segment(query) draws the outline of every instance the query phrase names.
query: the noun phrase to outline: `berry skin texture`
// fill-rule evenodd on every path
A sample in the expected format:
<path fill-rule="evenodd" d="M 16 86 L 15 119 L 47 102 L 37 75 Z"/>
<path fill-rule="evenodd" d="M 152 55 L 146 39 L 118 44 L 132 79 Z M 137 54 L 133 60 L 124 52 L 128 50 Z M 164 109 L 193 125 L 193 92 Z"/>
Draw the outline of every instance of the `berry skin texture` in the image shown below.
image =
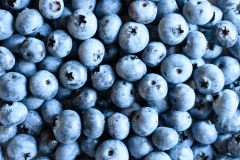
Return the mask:
<path fill-rule="evenodd" d="M 119 76 L 123 79 L 129 82 L 134 82 L 141 79 L 146 73 L 147 72 L 147 68 L 144 62 L 135 55 L 127 55 L 118 60 L 118 61 L 116 65 L 116 71 L 118 75 Z"/>
<path fill-rule="evenodd" d="M 75 60 L 72 60 L 65 62 L 61 67 L 59 71 L 59 77 L 60 81 L 64 87 L 65 87 L 72 90 L 78 89 L 84 85 L 87 80 L 87 70 L 85 66 L 79 62 Z"/>
<path fill-rule="evenodd" d="M 146 26 L 140 23 L 132 22 L 126 22 L 121 28 L 118 35 L 118 42 L 124 52 L 132 54 L 134 54 L 143 50 L 147 45 L 149 41 L 149 34 L 148 30 Z"/>
<path fill-rule="evenodd" d="M 121 25 L 122 27 L 122 22 L 119 16 L 115 14 L 110 14 L 112 15 L 107 15 L 105 16 L 99 21 L 98 26 L 98 34 L 100 38 L 103 42 L 105 44 L 111 44 L 117 41 L 118 33 L 120 29 Z"/>
<path fill-rule="evenodd" d="M 149 107 L 142 107 L 142 108 L 136 111 L 135 112 L 132 118 L 131 125 L 132 128 L 134 132 L 140 136 L 149 136 L 157 128 L 158 124 L 158 114 L 153 108 Z"/>
<path fill-rule="evenodd" d="M 171 149 L 172 148 L 176 145 L 177 145 L 179 138 L 178 133 L 173 128 L 165 127 L 158 127 L 152 134 L 152 141 L 153 143 L 158 149 L 162 151 Z"/>
<path fill-rule="evenodd" d="M 106 140 L 104 141 L 99 145 L 95 155 L 95 159 L 98 160 L 111 160 L 116 159 L 127 160 L 129 159 L 129 155 L 128 150 L 124 143 L 119 140 L 115 140 L 109 139 L 111 140 Z"/>
<path fill-rule="evenodd" d="M 154 2 L 150 1 L 144 1 L 134 0 L 130 5 L 128 9 L 128 13 L 131 18 L 135 21 L 142 24 L 148 24 L 154 21 L 156 17 L 157 13 L 157 7 Z"/>
<path fill-rule="evenodd" d="M 72 48 L 72 40 L 71 38 L 65 31 L 61 30 L 56 30 L 52 32 L 48 35 L 47 45 L 47 49 L 49 53 L 53 56 L 60 58 L 66 57 L 70 52 Z"/>
<path fill-rule="evenodd" d="M 38 98 L 46 100 L 52 99 L 57 93 L 58 89 L 58 82 L 56 78 L 53 74 L 48 71 L 44 70 L 39 70 L 35 75 L 30 78 L 29 83 L 29 88 L 32 94 Z"/>
<path fill-rule="evenodd" d="M 34 31 L 42 26 L 44 22 L 44 20 L 40 13 L 37 10 L 33 9 L 29 9 L 27 8 L 25 9 L 19 13 L 15 21 L 15 27 L 18 32 L 24 35 L 28 35 L 33 33 Z"/>
<path fill-rule="evenodd" d="M 123 114 L 119 113 L 115 113 L 113 114 L 108 118 L 107 123 L 108 133 L 115 139 L 121 140 L 125 139 L 128 135 L 130 130 L 130 123 L 128 117 L 127 117 Z"/>
<path fill-rule="evenodd" d="M 231 22 L 223 20 L 224 21 L 221 21 L 214 26 L 212 33 L 212 37 L 215 41 L 215 43 L 222 47 L 227 48 L 232 47 L 237 41 L 238 37 L 238 33 L 237 29 Z"/>
<path fill-rule="evenodd" d="M 162 99 L 167 96 L 168 88 L 167 83 L 163 77 L 157 74 L 153 73 L 148 73 L 150 74 L 147 74 L 140 80 L 138 90 L 141 97 L 147 101 L 155 101 L 161 99 Z"/>
<path fill-rule="evenodd" d="M 14 19 L 11 13 L 5 10 L 1 9 L 0 10 L 0 29 L 1 27 L 0 32 L 0 40 L 4 40 L 8 38 L 13 34 L 14 30 Z"/>
<path fill-rule="evenodd" d="M 204 64 L 204 65 L 199 67 L 194 71 L 193 76 L 194 82 L 197 90 L 202 93 L 205 94 L 213 94 L 219 92 L 223 89 L 225 80 L 224 76 L 221 70 L 216 66 L 212 64 Z"/>
<path fill-rule="evenodd" d="M 19 101 L 25 98 L 27 94 L 27 80 L 25 76 L 19 73 L 15 72 L 8 72 L 4 74 L 0 77 L 0 96 L 3 100 L 13 102 Z"/>
<path fill-rule="evenodd" d="M 172 54 L 164 59 L 161 64 L 160 67 L 160 72 L 164 79 L 169 83 L 179 83 L 184 82 L 188 79 L 189 79 L 192 73 L 193 67 L 191 61 L 186 56 L 179 54 Z"/>
<path fill-rule="evenodd" d="M 64 8 L 64 4 L 63 0 L 40 0 L 39 3 L 39 9 L 41 13 L 45 18 L 50 19 L 55 19 L 60 17 L 62 13 Z"/>
<path fill-rule="evenodd" d="M 189 27 L 186 21 L 182 15 L 174 13 L 166 15 L 164 18 L 163 17 L 160 21 L 158 27 L 158 34 L 161 40 L 165 43 L 171 45 L 176 45 L 180 43 L 185 39 L 188 34 L 189 30 Z"/>
<path fill-rule="evenodd" d="M 78 49 L 78 56 L 80 60 L 81 63 L 87 67 L 94 67 L 98 65 L 102 62 L 104 56 L 105 50 L 104 46 L 100 40 L 94 38 L 90 38 L 81 43 Z"/>
<path fill-rule="evenodd" d="M 79 10 L 75 10 L 69 18 L 67 23 L 67 27 L 70 34 L 75 38 L 79 40 L 85 40 L 90 38 L 96 33 L 97 29 L 97 20 L 95 16 L 91 11 L 83 9 L 77 9 Z"/>
<path fill-rule="evenodd" d="M 0 123 L 4 126 L 8 126 L 17 125 L 23 122 L 26 118 L 28 114 L 28 111 L 26 106 L 20 102 L 14 102 L 11 104 L 7 104 L 7 103 L 3 105 L 0 109 L 0 115 L 1 115 L 0 119 Z"/>
<path fill-rule="evenodd" d="M 79 117 L 78 113 L 72 110 L 65 110 L 61 112 L 61 113 L 54 117 L 54 119 L 52 125 L 53 132 L 56 139 L 60 142 L 64 144 L 70 144 L 77 140 L 81 133 L 82 127 L 80 116 Z"/>
<path fill-rule="evenodd" d="M 74 142 L 73 142 L 69 144 L 59 144 L 54 154 L 55 159 L 62 160 L 74 159 L 81 154 L 80 148 L 78 143 L 76 141 Z"/>
<path fill-rule="evenodd" d="M 211 121 L 199 121 L 195 123 L 194 123 L 192 127 L 192 134 L 195 140 L 196 140 L 202 144 L 211 144 L 215 142 L 217 138 L 218 134 L 214 124 L 211 123 Z"/>
<path fill-rule="evenodd" d="M 135 98 L 135 90 L 133 84 L 129 82 L 121 80 L 119 80 L 114 83 L 111 89 L 111 99 L 112 101 L 117 107 L 122 108 L 126 108 L 128 107 L 134 102 Z"/>
<path fill-rule="evenodd" d="M 0 71 L 9 70 L 13 68 L 15 64 L 15 58 L 13 54 L 8 48 L 0 46 Z"/>
<path fill-rule="evenodd" d="M 213 10 L 212 6 L 210 2 L 206 0 L 194 0 L 192 1 L 187 1 L 183 7 L 183 14 L 186 19 L 189 23 L 200 25 L 203 25 L 209 22 L 213 16 L 214 13 Z"/>
<path fill-rule="evenodd" d="M 167 154 L 164 152 L 159 151 L 155 151 L 153 152 L 152 152 L 148 154 L 146 155 L 148 156 L 144 156 L 146 157 L 142 160 L 159 160 L 157 159 L 166 160 L 171 160 L 171 159 L 168 154 Z"/>
<path fill-rule="evenodd" d="M 7 154 L 11 159 L 15 159 L 22 160 L 31 159 L 37 155 L 37 143 L 34 137 L 28 134 L 18 134 L 8 143 L 7 148 Z"/>

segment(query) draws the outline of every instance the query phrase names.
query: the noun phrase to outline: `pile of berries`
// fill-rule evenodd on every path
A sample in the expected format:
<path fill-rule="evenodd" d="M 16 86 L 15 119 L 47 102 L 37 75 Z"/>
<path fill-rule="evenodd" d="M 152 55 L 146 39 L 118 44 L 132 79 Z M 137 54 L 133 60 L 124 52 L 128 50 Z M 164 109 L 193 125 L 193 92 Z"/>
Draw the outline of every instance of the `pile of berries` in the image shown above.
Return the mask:
<path fill-rule="evenodd" d="M 236 8 L 240 5 L 240 0 L 218 0 L 214 1 L 202 0 L 0 0 L 0 160 L 95 160 L 133 160 L 137 159 L 150 160 L 240 160 L 240 110 L 239 106 L 240 92 L 240 9 Z"/>

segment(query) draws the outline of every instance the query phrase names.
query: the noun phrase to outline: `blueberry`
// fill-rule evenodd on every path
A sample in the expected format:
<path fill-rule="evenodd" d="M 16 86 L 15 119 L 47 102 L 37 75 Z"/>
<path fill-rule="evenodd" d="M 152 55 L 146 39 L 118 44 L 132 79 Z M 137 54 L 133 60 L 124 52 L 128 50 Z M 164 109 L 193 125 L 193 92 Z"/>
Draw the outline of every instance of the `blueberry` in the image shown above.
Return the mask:
<path fill-rule="evenodd" d="M 19 101 L 25 98 L 27 94 L 27 80 L 25 76 L 19 73 L 15 72 L 8 72 L 4 74 L 0 77 L 0 98 L 1 98 L 6 101 L 9 101 L 14 102 Z"/>
<path fill-rule="evenodd" d="M 22 74 L 27 78 L 29 78 L 35 74 L 36 74 L 37 70 L 37 68 L 36 63 L 30 62 L 27 61 L 22 58 L 18 58 L 15 63 L 14 67 L 13 67 L 12 71 L 17 72 Z"/>
<path fill-rule="evenodd" d="M 238 158 L 237 157 L 233 157 L 228 155 L 220 155 L 214 160 L 238 160 Z"/>
<path fill-rule="evenodd" d="M 28 35 L 33 33 L 34 31 L 42 26 L 44 22 L 44 20 L 40 13 L 38 11 L 34 9 L 30 9 L 26 8 L 20 12 L 16 18 L 15 23 L 15 27 L 18 32 L 24 35 Z"/>
<path fill-rule="evenodd" d="M 74 159 L 78 157 L 81 153 L 81 151 L 78 143 L 77 142 L 73 142 L 69 144 L 60 144 L 58 145 L 56 150 L 54 154 L 54 158 L 58 160 L 65 160 Z"/>
<path fill-rule="evenodd" d="M 0 46 L 0 71 L 8 70 L 12 69 L 15 64 L 15 58 L 12 52 L 7 48 Z"/>
<path fill-rule="evenodd" d="M 165 97 L 167 94 L 168 89 L 167 84 L 164 78 L 161 76 L 157 74 L 153 73 L 148 73 L 150 74 L 147 74 L 140 80 L 138 90 L 141 97 L 148 101 L 152 101 L 159 100 Z"/>
<path fill-rule="evenodd" d="M 8 38 L 1 42 L 3 43 L 1 44 L 2 46 L 8 48 L 13 54 L 14 52 L 16 57 L 20 56 L 20 47 L 22 43 L 26 38 L 26 37 L 20 34 L 14 34 L 12 35 Z"/>
<path fill-rule="evenodd" d="M 111 99 L 114 104 L 118 107 L 122 108 L 126 108 L 128 107 L 134 102 L 135 98 L 135 90 L 133 84 L 129 82 L 121 80 L 117 80 L 113 85 L 111 91 Z"/>
<path fill-rule="evenodd" d="M 218 134 L 218 138 L 217 139 L 214 143 L 214 147 L 218 153 L 225 154 L 229 152 L 228 147 L 228 143 L 231 136 L 231 134 Z"/>
<path fill-rule="evenodd" d="M 124 143 L 119 140 L 115 140 L 109 139 L 104 141 L 99 145 L 95 155 L 95 159 L 98 160 L 114 160 L 116 159 L 127 160 L 129 159 L 129 155 L 128 150 Z"/>
<path fill-rule="evenodd" d="M 58 89 L 58 82 L 56 78 L 53 74 L 48 71 L 44 70 L 39 70 L 36 74 L 31 77 L 29 81 L 29 88 L 32 94 L 38 98 L 46 100 L 52 99 L 57 93 Z"/>
<path fill-rule="evenodd" d="M 72 90 L 77 89 L 78 89 L 84 85 L 87 80 L 87 70 L 85 66 L 78 61 L 74 60 L 70 60 L 62 64 L 59 71 L 59 77 L 60 81 L 64 87 L 65 87 Z"/>
<path fill-rule="evenodd" d="M 39 9 L 41 13 L 45 18 L 50 19 L 55 19 L 61 16 L 62 13 L 64 8 L 64 4 L 63 0 L 39 0 Z"/>
<path fill-rule="evenodd" d="M 175 45 L 180 43 L 185 39 L 188 34 L 189 30 L 189 27 L 186 21 L 182 15 L 174 13 L 171 13 L 162 18 L 159 23 L 158 28 L 158 33 L 161 40 L 165 43 L 171 45 Z"/>
<path fill-rule="evenodd" d="M 71 38 L 65 31 L 61 30 L 56 30 L 52 32 L 48 35 L 47 44 L 47 49 L 48 51 L 52 56 L 62 58 L 67 56 L 70 52 L 72 48 L 72 40 Z"/>
<path fill-rule="evenodd" d="M 28 111 L 26 106 L 20 102 L 15 102 L 11 103 L 5 103 L 0 109 L 0 123 L 5 126 L 17 125 L 23 122 L 26 118 L 28 114 Z"/>
<path fill-rule="evenodd" d="M 239 99 L 237 94 L 233 91 L 229 89 L 225 89 L 220 92 L 214 95 L 213 96 L 213 108 L 214 112 L 220 116 L 232 116 L 237 109 L 239 104 Z"/>
<path fill-rule="evenodd" d="M 70 34 L 75 38 L 81 40 L 85 40 L 90 38 L 96 33 L 97 29 L 97 20 L 95 16 L 91 11 L 84 9 L 77 9 L 79 10 L 75 10 L 69 18 L 67 23 L 67 27 Z"/>
<path fill-rule="evenodd" d="M 183 131 L 189 128 L 190 127 L 192 123 L 192 119 L 189 113 L 185 111 L 184 111 L 171 110 L 167 112 L 164 116 L 165 121 L 168 127 L 170 127 L 176 130 L 177 131 Z"/>
<path fill-rule="evenodd" d="M 196 59 L 201 58 L 204 54 L 207 48 L 207 41 L 205 37 L 201 32 L 197 31 L 191 31 L 187 36 L 185 40 L 182 45 L 183 45 L 182 50 L 183 48 L 183 53 L 190 59 Z"/>
<path fill-rule="evenodd" d="M 168 151 L 168 153 L 169 157 L 173 160 L 185 159 L 189 160 L 193 160 L 194 158 L 193 153 L 190 147 L 186 146 L 182 144 L 179 144 L 177 145 Z"/>
<path fill-rule="evenodd" d="M 224 15 L 223 19 L 228 21 L 232 22 L 237 29 L 239 34 L 240 32 L 240 25 L 239 20 L 240 20 L 239 16 L 239 12 L 240 10 L 236 8 L 232 8 L 234 9 L 231 9 L 225 12 Z"/>
<path fill-rule="evenodd" d="M 197 144 L 194 144 L 191 148 L 193 152 L 194 156 L 194 159 L 205 160 L 210 160 L 214 159 L 214 150 L 212 146 L 210 145 L 208 145 L 196 143 Z"/>
<path fill-rule="evenodd" d="M 0 23 L 1 27 L 0 34 L 0 40 L 4 40 L 8 38 L 13 34 L 14 30 L 14 18 L 11 13 L 6 10 L 0 9 Z"/>
<path fill-rule="evenodd" d="M 57 147 L 59 143 L 55 138 L 53 133 L 52 130 L 48 129 L 44 130 L 40 135 L 40 137 L 38 143 L 38 149 L 41 153 L 46 154 L 50 154 L 54 152 Z"/>
<path fill-rule="evenodd" d="M 206 0 L 192 0 L 194 1 L 189 1 L 184 4 L 183 9 L 183 14 L 186 19 L 189 23 L 200 25 L 203 25 L 209 22 L 213 16 L 214 13 L 213 10 L 212 6 L 210 2 Z M 197 17 L 199 18 L 196 18 Z"/>
<path fill-rule="evenodd" d="M 153 150 L 153 145 L 151 141 L 148 137 L 144 137 L 136 135 L 132 135 L 134 136 L 130 136 L 127 140 L 127 146 L 130 153 L 134 158 L 138 159 L 143 157 L 149 153 Z"/>
<path fill-rule="evenodd" d="M 105 90 L 110 88 L 113 84 L 116 78 L 115 73 L 113 69 L 110 65 L 100 65 L 96 67 L 92 70 L 91 75 L 92 86 L 96 89 L 99 90 Z"/>
<path fill-rule="evenodd" d="M 72 110 L 64 110 L 59 114 L 54 117 L 52 124 L 53 132 L 56 139 L 60 142 L 64 144 L 69 144 L 75 141 L 80 136 L 82 128 L 81 120 L 80 117 L 77 112 L 76 112 Z"/>
<path fill-rule="evenodd" d="M 22 122 L 20 126 L 23 132 L 26 133 L 30 134 L 35 136 L 40 135 L 40 134 L 44 127 L 44 122 L 42 118 L 39 114 L 38 112 L 34 111 L 29 111 L 27 116 L 25 120 Z"/>
<path fill-rule="evenodd" d="M 172 105 L 175 109 L 182 111 L 186 111 L 190 109 L 194 106 L 195 100 L 195 94 L 194 90 L 187 85 L 182 83 L 178 83 L 178 84 L 174 86 L 172 90 L 170 91 L 169 96 L 171 98 L 169 98 Z"/>
<path fill-rule="evenodd" d="M 81 139 L 81 145 L 80 143 L 81 147 L 81 150 L 87 155 L 91 157 L 95 157 L 95 155 L 97 148 L 100 143 L 100 142 L 99 138 L 92 138 L 86 137 Z"/>
<path fill-rule="evenodd" d="M 133 116 L 132 119 L 131 123 L 133 131 L 137 134 L 141 136 L 148 136 L 157 128 L 158 124 L 158 115 L 156 111 L 153 108 L 149 107 L 142 107 L 142 108 L 136 111 Z"/>
<path fill-rule="evenodd" d="M 129 16 L 135 21 L 142 24 L 148 24 L 154 21 L 156 17 L 157 13 L 157 7 L 155 3 L 151 1 L 143 1 L 135 0 L 129 5 L 128 12 Z"/>
<path fill-rule="evenodd" d="M 212 124 L 210 120 L 206 121 L 198 121 L 193 124 L 192 129 L 192 134 L 195 140 L 196 140 L 202 144 L 211 144 L 215 142 L 217 138 L 218 134 L 214 124 Z"/>
<path fill-rule="evenodd" d="M 161 160 L 159 159 L 164 160 L 171 160 L 171 159 L 168 154 L 167 154 L 164 152 L 159 151 L 155 151 L 150 153 L 146 156 L 145 157 L 143 160 Z"/>
<path fill-rule="evenodd" d="M 109 117 L 108 116 L 107 125 L 108 133 L 115 139 L 121 140 L 125 139 L 128 135 L 130 130 L 130 123 L 128 117 L 127 117 L 124 115 L 120 113 L 117 112 L 113 114 Z"/>
<path fill-rule="evenodd" d="M 88 9 L 89 11 L 93 11 L 95 9 L 96 1 L 97 0 L 87 0 L 89 1 L 81 0 L 72 0 L 71 2 L 72 8 L 73 10 L 82 9 Z"/>
<path fill-rule="evenodd" d="M 55 99 L 51 99 L 49 100 L 44 101 L 44 102 L 41 107 L 41 111 L 42 117 L 46 123 L 51 124 L 52 124 L 53 121 L 55 116 L 61 113 L 63 109 L 62 107 L 64 106 L 57 100 Z"/>
<path fill-rule="evenodd" d="M 0 125 L 0 142 L 1 144 L 6 142 L 10 140 L 14 137 L 16 136 L 17 132 L 17 127 L 16 125 L 6 126 Z"/>
<path fill-rule="evenodd" d="M 105 118 L 103 114 L 97 109 L 93 108 L 89 108 L 91 109 L 86 110 L 83 115 L 83 129 L 84 127 L 83 133 L 88 137 L 92 138 L 96 138 L 100 137 L 103 133 L 105 125 Z"/>
<path fill-rule="evenodd" d="M 34 137 L 30 135 L 26 134 L 18 134 L 8 143 L 7 148 L 7 152 L 8 156 L 12 159 L 25 160 L 29 160 L 36 156 L 37 154 L 37 143 Z"/>
<path fill-rule="evenodd" d="M 194 71 L 193 76 L 194 82 L 197 90 L 202 93 L 207 94 L 213 94 L 218 92 L 222 90 L 224 86 L 225 80 L 223 72 L 216 66 L 212 64 L 204 64 L 204 65 L 199 67 Z"/>
<path fill-rule="evenodd" d="M 140 23 L 132 22 L 126 22 L 121 28 L 118 34 L 118 42 L 120 46 L 123 50 L 124 51 L 131 54 L 134 54 L 143 50 L 147 45 L 149 41 L 149 34 L 148 30 L 146 26 Z"/>
<path fill-rule="evenodd" d="M 212 32 L 212 36 L 215 41 L 215 43 L 221 46 L 221 47 L 228 48 L 233 46 L 237 41 L 238 37 L 238 33 L 237 29 L 231 22 L 223 20 L 224 21 L 221 21 L 215 25 Z"/>
<path fill-rule="evenodd" d="M 29 62 L 36 63 L 42 61 L 46 54 L 46 49 L 44 43 L 40 40 L 36 38 L 28 37 L 30 38 L 26 38 L 22 43 L 20 49 L 22 56 L 25 60 Z"/>
<path fill-rule="evenodd" d="M 121 25 L 122 27 L 122 22 L 119 16 L 115 14 L 110 14 L 112 15 L 108 15 L 104 16 L 99 22 L 98 25 L 98 34 L 100 38 L 103 42 L 105 44 L 111 44 L 117 41 L 118 32 L 119 32 Z"/>
<path fill-rule="evenodd" d="M 37 157 L 36 160 L 51 160 L 49 157 L 45 156 L 40 156 L 42 157 Z"/>
<path fill-rule="evenodd" d="M 101 18 L 102 17 L 106 15 L 113 14 L 119 14 L 122 8 L 122 4 L 121 0 L 101 0 L 97 2 L 95 9 L 95 13 L 97 16 Z"/>
<path fill-rule="evenodd" d="M 81 63 L 87 67 L 93 67 L 99 65 L 102 61 L 104 56 L 105 50 L 104 46 L 100 40 L 94 38 L 90 38 L 81 43 L 78 50 L 78 55 Z"/>
<path fill-rule="evenodd" d="M 178 12 L 179 11 L 179 7 L 176 2 L 176 0 L 160 0 L 162 1 L 158 1 L 157 6 L 157 15 L 156 20 L 160 20 L 164 17 L 169 14 Z"/>
<path fill-rule="evenodd" d="M 223 133 L 234 133 L 240 130 L 240 110 L 238 109 L 237 109 L 232 116 L 222 116 L 214 115 L 213 120 L 214 123 L 218 132 Z"/>
<path fill-rule="evenodd" d="M 48 55 L 42 60 L 42 61 L 37 64 L 38 68 L 38 69 L 42 70 L 46 70 L 52 73 L 57 76 L 59 73 L 60 68 L 63 63 L 63 59 L 61 58 L 55 57 Z"/>
<path fill-rule="evenodd" d="M 154 67 L 158 66 L 162 60 L 166 57 L 166 48 L 163 43 L 154 41 L 155 42 L 149 42 L 149 43 L 145 49 L 143 51 L 141 57 L 143 61 L 147 66 Z"/>
<path fill-rule="evenodd" d="M 170 55 L 163 60 L 160 66 L 160 70 L 161 74 L 166 81 L 170 83 L 179 83 L 184 82 L 188 79 L 189 79 L 192 73 L 193 67 L 191 61 L 185 56 L 181 54 L 173 54 L 171 55 Z"/>
<path fill-rule="evenodd" d="M 152 135 L 152 141 L 155 146 L 160 150 L 162 151 L 171 149 L 172 148 L 176 145 L 177 145 L 179 139 L 178 134 L 173 128 L 165 127 L 159 127 L 156 129 L 155 130 Z"/>
<path fill-rule="evenodd" d="M 147 72 L 147 68 L 144 62 L 139 59 L 138 56 L 134 55 L 126 55 L 119 59 L 116 65 L 116 71 L 119 76 L 123 79 L 129 82 L 134 82 L 141 79 L 146 73 Z M 132 69 L 129 69 L 130 68 Z"/>

